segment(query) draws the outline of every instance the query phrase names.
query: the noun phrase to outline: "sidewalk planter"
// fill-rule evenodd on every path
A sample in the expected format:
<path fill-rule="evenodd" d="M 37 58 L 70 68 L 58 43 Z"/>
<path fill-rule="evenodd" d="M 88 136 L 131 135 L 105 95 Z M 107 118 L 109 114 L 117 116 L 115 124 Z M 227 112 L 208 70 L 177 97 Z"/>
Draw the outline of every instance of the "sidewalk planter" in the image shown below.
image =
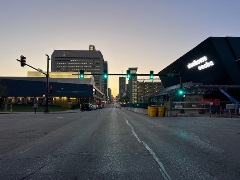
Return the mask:
<path fill-rule="evenodd" d="M 157 107 L 158 113 L 157 112 L 158 116 L 159 117 L 163 117 L 164 115 L 164 107 L 163 106 L 159 106 Z"/>
<path fill-rule="evenodd" d="M 156 117 L 157 115 L 157 106 L 148 106 L 148 115 L 152 117 Z"/>

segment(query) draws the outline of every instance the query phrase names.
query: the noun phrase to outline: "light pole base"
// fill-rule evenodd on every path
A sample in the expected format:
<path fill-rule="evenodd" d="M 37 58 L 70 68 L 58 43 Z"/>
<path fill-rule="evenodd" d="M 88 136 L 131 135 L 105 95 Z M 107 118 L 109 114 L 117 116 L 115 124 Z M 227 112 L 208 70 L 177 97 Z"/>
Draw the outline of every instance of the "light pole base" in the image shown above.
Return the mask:
<path fill-rule="evenodd" d="M 49 109 L 47 108 L 45 108 L 44 113 L 49 113 Z"/>

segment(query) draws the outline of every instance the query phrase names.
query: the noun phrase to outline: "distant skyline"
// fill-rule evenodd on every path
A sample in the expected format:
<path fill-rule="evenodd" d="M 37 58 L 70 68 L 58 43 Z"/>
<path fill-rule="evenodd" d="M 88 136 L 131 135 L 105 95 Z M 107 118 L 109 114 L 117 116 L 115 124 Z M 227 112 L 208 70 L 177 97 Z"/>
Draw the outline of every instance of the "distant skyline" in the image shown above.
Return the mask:
<path fill-rule="evenodd" d="M 27 63 L 37 68 L 46 69 L 46 58 L 45 54 L 51 55 L 54 50 L 87 50 L 90 44 L 95 45 L 96 50 L 100 50 L 104 58 L 108 63 L 109 73 L 125 73 L 129 67 L 138 67 L 138 73 L 147 73 L 151 70 L 157 73 L 196 46 L 210 36 L 218 37 L 233 36 L 240 37 L 239 9 L 240 5 L 240 0 L 233 0 L 229 1 L 225 0 L 204 0 L 198 1 L 182 0 L 178 1 L 174 0 L 123 0 L 119 1 L 107 0 L 93 0 L 89 1 L 73 0 L 43 0 L 39 1 L 33 0 L 1 0 L 0 13 L 0 21 L 1 25 L 0 32 L 0 53 L 1 57 L 0 76 L 27 76 L 27 71 L 33 71 L 27 67 L 22 68 L 16 59 L 23 55 L 27 57 Z M 109 77 L 109 86 L 112 90 L 114 97 L 118 94 L 119 77 Z"/>

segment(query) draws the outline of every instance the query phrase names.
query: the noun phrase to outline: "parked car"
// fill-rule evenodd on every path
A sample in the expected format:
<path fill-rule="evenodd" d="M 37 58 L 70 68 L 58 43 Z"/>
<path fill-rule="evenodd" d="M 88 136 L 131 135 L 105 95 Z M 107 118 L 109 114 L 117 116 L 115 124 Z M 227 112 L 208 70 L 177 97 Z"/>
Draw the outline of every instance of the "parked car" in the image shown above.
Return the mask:
<path fill-rule="evenodd" d="M 92 105 L 91 108 L 92 110 L 96 110 L 97 109 L 96 105 Z"/>
<path fill-rule="evenodd" d="M 82 111 L 88 110 L 89 111 L 93 110 L 92 109 L 92 105 L 89 103 L 83 103 L 82 106 Z"/>

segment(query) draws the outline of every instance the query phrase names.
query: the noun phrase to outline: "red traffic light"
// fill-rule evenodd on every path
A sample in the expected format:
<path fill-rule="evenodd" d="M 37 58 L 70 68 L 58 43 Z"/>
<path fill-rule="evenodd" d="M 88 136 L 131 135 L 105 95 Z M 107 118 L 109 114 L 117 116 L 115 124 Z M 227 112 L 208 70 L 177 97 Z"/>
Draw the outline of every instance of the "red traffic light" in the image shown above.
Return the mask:
<path fill-rule="evenodd" d="M 53 87 L 51 86 L 49 86 L 49 93 L 52 93 Z"/>

